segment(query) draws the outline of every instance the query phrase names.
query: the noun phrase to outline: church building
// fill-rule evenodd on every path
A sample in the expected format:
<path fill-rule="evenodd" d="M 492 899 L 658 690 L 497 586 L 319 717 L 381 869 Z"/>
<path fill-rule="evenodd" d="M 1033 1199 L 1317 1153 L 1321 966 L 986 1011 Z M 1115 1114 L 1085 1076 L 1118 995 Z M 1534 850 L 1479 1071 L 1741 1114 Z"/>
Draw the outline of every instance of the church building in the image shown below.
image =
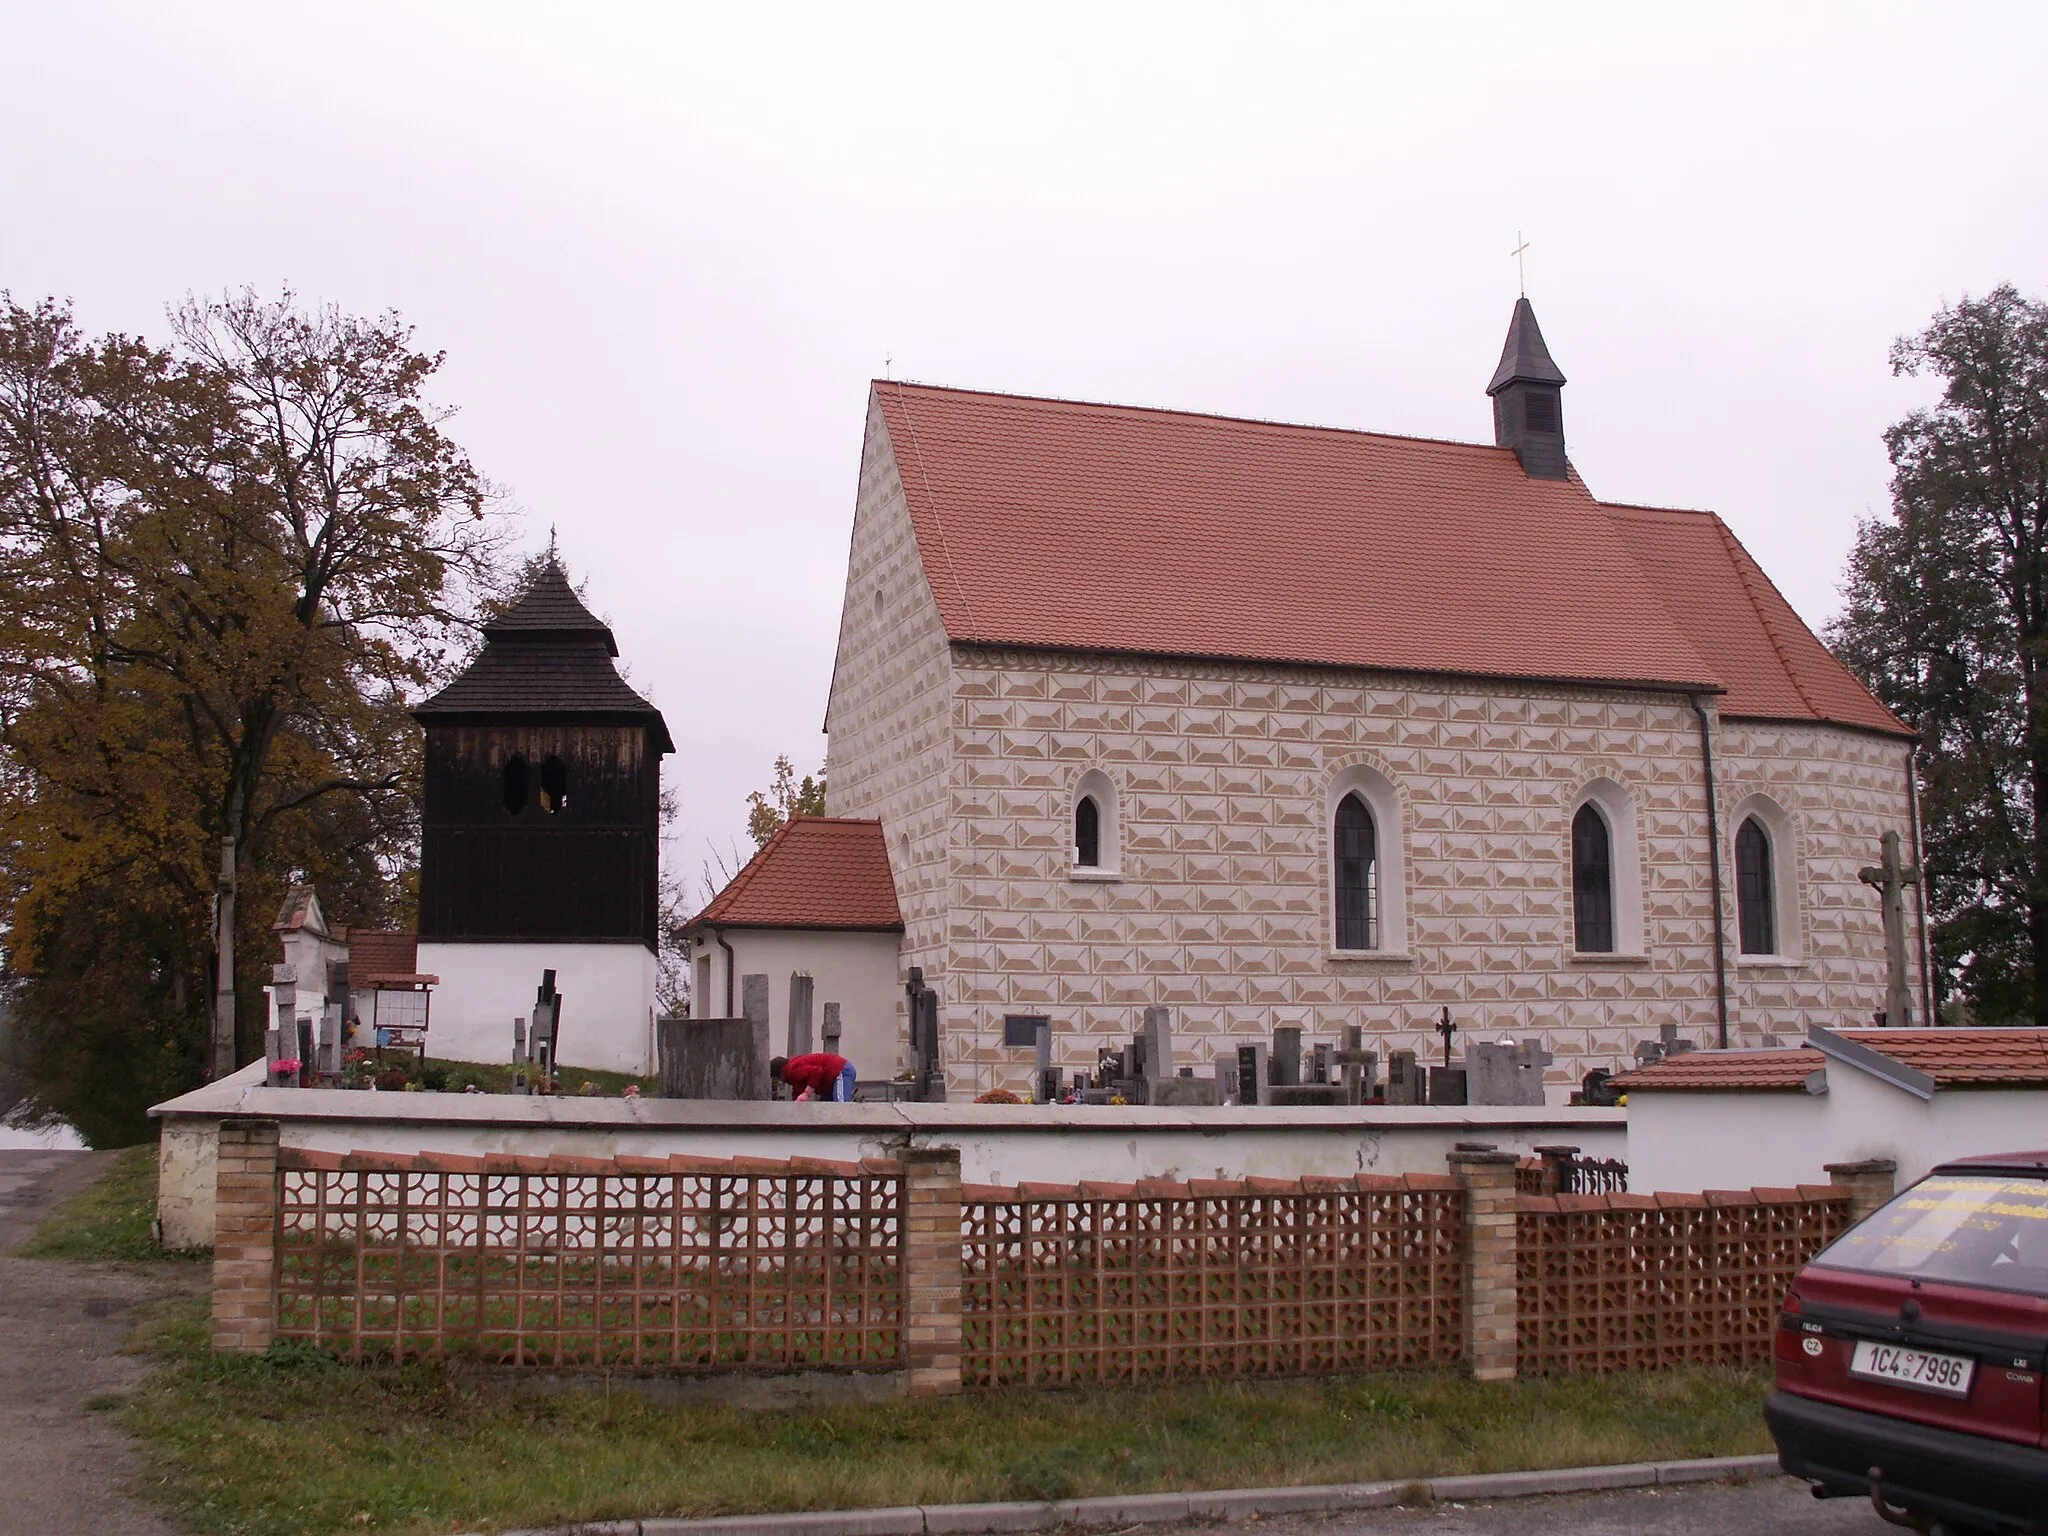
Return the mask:
<path fill-rule="evenodd" d="M 878 381 L 871 388 L 827 730 L 830 815 L 877 825 L 868 858 L 887 869 L 901 917 L 895 1017 L 912 967 L 937 997 L 949 1091 L 1029 1087 L 1032 1036 L 1005 1021 L 1049 1018 L 1057 1063 L 1072 1070 L 1135 1033 L 1147 1006 L 1171 1007 L 1180 1061 L 1194 1064 L 1290 1024 L 1319 1040 L 1363 1024 L 1368 1045 L 1434 1052 L 1443 1008 L 1470 1039 L 1542 1036 L 1555 1098 L 1589 1069 L 1628 1067 L 1634 1043 L 1672 1027 L 1697 1045 L 1761 1046 L 1821 1026 L 1865 1025 L 1888 1004 L 1881 895 L 1858 877 L 1890 831 L 1918 847 L 1911 734 L 1819 643 L 1717 515 L 1601 502 L 1567 458 L 1561 374 L 1524 299 L 1491 381 L 1492 443 L 1471 444 Z M 512 929 L 424 890 L 419 966 L 447 977 L 453 932 Z M 447 695 L 428 707 L 430 773 L 500 771 L 484 737 L 432 741 Z M 665 739 L 645 706 L 619 714 L 617 752 L 653 756 Z M 1924 1007 L 1924 917 L 1912 909 L 1907 948 L 1913 1006 Z"/>

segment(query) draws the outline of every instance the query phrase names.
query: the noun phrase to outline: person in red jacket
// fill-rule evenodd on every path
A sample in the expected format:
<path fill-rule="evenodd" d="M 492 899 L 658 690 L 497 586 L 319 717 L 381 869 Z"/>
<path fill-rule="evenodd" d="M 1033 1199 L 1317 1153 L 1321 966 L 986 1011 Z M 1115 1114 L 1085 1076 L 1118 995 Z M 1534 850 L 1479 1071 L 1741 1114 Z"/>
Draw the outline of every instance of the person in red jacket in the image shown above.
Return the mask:
<path fill-rule="evenodd" d="M 778 1056 L 770 1061 L 771 1078 L 790 1085 L 794 1094 L 799 1096 L 808 1089 L 813 1099 L 852 1102 L 857 1074 L 853 1064 L 842 1056 L 825 1051 L 788 1058 Z"/>

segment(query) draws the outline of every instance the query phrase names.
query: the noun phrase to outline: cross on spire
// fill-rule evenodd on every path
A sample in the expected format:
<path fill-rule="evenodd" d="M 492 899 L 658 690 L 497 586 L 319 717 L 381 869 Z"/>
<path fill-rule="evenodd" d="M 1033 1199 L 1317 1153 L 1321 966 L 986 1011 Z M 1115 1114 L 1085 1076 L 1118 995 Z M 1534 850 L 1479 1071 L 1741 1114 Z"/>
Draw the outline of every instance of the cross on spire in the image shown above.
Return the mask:
<path fill-rule="evenodd" d="M 1518 244 L 1511 253 L 1518 262 L 1518 285 L 1522 296 L 1526 297 L 1526 273 L 1524 255 L 1531 245 L 1518 229 L 1517 234 Z"/>

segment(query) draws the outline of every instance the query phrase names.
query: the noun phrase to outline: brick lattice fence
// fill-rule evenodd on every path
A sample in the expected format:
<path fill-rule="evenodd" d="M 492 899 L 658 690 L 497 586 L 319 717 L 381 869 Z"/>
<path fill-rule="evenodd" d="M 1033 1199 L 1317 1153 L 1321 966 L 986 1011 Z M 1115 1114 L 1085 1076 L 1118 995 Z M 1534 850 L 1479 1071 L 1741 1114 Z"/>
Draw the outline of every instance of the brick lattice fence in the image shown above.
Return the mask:
<path fill-rule="evenodd" d="M 903 1364 L 902 1169 L 899 1164 L 619 1158 L 330 1155 L 287 1149 L 277 1156 L 275 1337 L 307 1341 L 352 1360 L 460 1353 L 511 1366 L 651 1368 L 680 1371 L 900 1368 Z"/>
<path fill-rule="evenodd" d="M 899 1371 L 910 1393 L 1463 1366 L 1478 1378 L 1766 1361 L 1784 1289 L 1813 1253 L 1890 1196 L 1890 1164 L 1830 1165 L 1831 1185 L 1697 1195 L 1531 1194 L 1528 1162 L 1481 1144 L 1459 1145 L 1445 1174 L 1001 1187 L 962 1185 L 957 1150 L 912 1147 L 899 1158 L 861 1161 L 334 1154 L 279 1147 L 276 1123 L 227 1119 L 220 1128 L 213 1345 L 245 1353 L 291 1338 L 356 1361 L 456 1354 L 518 1367 L 686 1372 Z"/>
<path fill-rule="evenodd" d="M 1319 1374 L 1455 1364 L 1463 1356 L 1463 1196 L 1457 1180 L 1440 1174 L 1312 1179 L 967 1187 L 963 1195 L 962 1373 L 967 1386 L 1075 1386 L 1205 1377 Z"/>
<path fill-rule="evenodd" d="M 1838 1185 L 1699 1194 L 1519 1196 L 1516 1214 L 1519 1374 L 1650 1369 L 1680 1364 L 1759 1365 L 1769 1362 L 1779 1304 L 1800 1267 L 1850 1224 L 1850 1191 Z"/>

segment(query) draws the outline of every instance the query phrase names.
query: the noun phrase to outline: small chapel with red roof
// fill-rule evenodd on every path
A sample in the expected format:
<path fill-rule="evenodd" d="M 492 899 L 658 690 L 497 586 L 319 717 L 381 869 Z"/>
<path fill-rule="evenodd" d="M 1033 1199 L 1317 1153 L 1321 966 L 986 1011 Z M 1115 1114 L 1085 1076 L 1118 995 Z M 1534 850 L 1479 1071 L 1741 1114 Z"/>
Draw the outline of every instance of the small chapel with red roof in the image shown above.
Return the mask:
<path fill-rule="evenodd" d="M 1911 733 L 1819 642 L 1715 513 L 1618 505 L 1595 497 L 1568 460 L 1562 375 L 1524 298 L 1490 384 L 1492 442 L 1462 443 L 880 381 L 871 386 L 827 729 L 830 824 L 778 838 L 697 921 L 699 987 L 712 1007 L 734 968 L 731 933 L 863 934 L 876 980 L 841 987 L 882 1054 L 908 1044 L 905 981 L 914 967 L 936 999 L 950 1092 L 1028 1090 L 1034 1055 L 1013 1020 L 1049 1019 L 1056 1064 L 1077 1068 L 1137 1032 L 1146 1007 L 1171 1008 L 1178 1059 L 1195 1065 L 1289 1025 L 1321 1038 L 1358 1024 L 1373 1048 L 1432 1051 L 1444 1008 L 1472 1040 L 1540 1036 L 1555 1055 L 1548 1089 L 1557 1100 L 1589 1069 L 1629 1067 L 1633 1042 L 1672 1031 L 1698 1045 L 1764 1046 L 1820 1026 L 1867 1025 L 1889 1000 L 1880 902 L 1859 876 L 1890 831 L 1917 848 Z M 859 866 L 832 882 L 782 878 L 775 866 L 823 853 Z M 1916 911 L 1909 990 L 1924 997 L 1924 930 Z M 860 1061 L 862 1076 L 889 1077 L 898 1061 Z"/>

